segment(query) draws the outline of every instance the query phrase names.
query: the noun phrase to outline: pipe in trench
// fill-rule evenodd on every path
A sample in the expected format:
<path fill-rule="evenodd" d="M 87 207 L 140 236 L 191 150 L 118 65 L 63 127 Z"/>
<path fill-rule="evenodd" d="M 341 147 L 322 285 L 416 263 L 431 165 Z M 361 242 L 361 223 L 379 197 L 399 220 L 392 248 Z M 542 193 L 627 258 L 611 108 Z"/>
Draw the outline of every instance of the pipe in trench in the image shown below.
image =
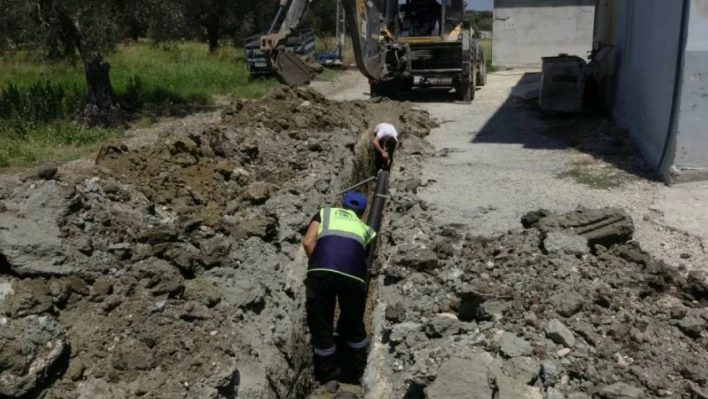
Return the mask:
<path fill-rule="evenodd" d="M 388 196 L 388 186 L 389 172 L 384 170 L 379 170 L 377 178 L 377 182 L 374 193 L 374 197 L 370 208 L 367 220 L 367 225 L 378 233 L 375 238 L 369 245 L 367 251 L 367 286 L 368 284 L 369 276 L 372 268 L 377 242 L 380 236 L 380 230 L 384 207 Z"/>

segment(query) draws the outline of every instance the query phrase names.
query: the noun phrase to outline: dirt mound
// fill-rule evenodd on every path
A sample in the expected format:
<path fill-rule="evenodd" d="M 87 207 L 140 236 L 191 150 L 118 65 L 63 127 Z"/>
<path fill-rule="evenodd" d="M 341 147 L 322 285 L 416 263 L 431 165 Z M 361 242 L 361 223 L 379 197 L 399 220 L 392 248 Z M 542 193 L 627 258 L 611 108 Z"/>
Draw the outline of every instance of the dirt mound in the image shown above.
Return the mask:
<path fill-rule="evenodd" d="M 405 109 L 381 108 L 371 103 L 330 103 L 312 93 L 287 89 L 259 102 L 242 103 L 242 111 L 218 125 L 187 128 L 161 136 L 154 145 L 132 150 L 124 145 L 109 146 L 98 166 L 85 176 L 65 176 L 60 173 L 21 182 L 0 191 L 0 316 L 0 396 L 13 398 L 42 393 L 44 398 L 122 398 L 139 396 L 149 398 L 222 398 L 303 397 L 312 388 L 309 341 L 304 324 L 304 255 L 300 245 L 302 231 L 319 206 L 335 202 L 335 193 L 372 172 L 367 156 L 369 138 L 361 138 L 361 129 L 375 113 L 414 122 L 419 130 L 430 117 L 414 117 Z M 286 110 L 294 103 L 304 101 L 301 95 L 317 107 L 304 128 L 271 129 L 268 124 L 245 117 L 265 103 L 275 110 Z M 319 123 L 313 115 L 342 115 L 357 111 L 346 123 L 333 117 Z"/>
<path fill-rule="evenodd" d="M 409 105 L 377 98 L 375 102 L 367 101 L 331 101 L 312 89 L 283 87 L 275 90 L 263 99 L 251 101 L 240 101 L 223 113 L 226 124 L 240 127 L 247 126 L 252 127 L 261 126 L 278 132 L 300 130 L 328 131 L 340 129 L 351 129 L 359 131 L 372 128 L 376 124 L 382 122 L 394 123 L 404 138 L 408 135 L 422 137 L 428 134 L 431 128 L 438 126 L 425 111 L 411 110 Z"/>
<path fill-rule="evenodd" d="M 454 226 L 430 226 L 421 208 L 414 203 L 410 208 L 395 208 L 396 218 L 386 234 L 396 246 L 390 249 L 391 262 L 382 270 L 387 308 L 383 340 L 389 348 L 387 373 L 396 397 L 453 397 L 456 392 L 488 392 L 502 398 L 625 398 L 704 397 L 708 391 L 708 333 L 708 279 L 698 271 L 685 275 L 652 258 L 631 238 L 633 230 L 631 219 L 619 209 L 580 210 L 562 215 L 541 210 L 525 216 L 522 222 L 526 227 L 495 238 L 462 237 Z M 471 377 L 461 381 L 453 376 L 467 367 Z"/>

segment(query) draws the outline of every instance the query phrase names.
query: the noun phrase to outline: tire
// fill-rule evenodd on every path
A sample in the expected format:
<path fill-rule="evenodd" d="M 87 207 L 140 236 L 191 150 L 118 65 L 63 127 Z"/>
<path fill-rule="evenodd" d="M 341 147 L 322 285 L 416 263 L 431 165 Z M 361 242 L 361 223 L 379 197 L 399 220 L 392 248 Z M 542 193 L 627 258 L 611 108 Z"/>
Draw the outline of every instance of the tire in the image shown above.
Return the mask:
<path fill-rule="evenodd" d="M 477 80 L 476 82 L 478 86 L 485 86 L 487 82 L 487 74 L 486 63 L 483 55 L 482 55 L 479 66 L 477 76 Z"/>
<path fill-rule="evenodd" d="M 379 85 L 374 83 L 370 83 L 370 98 L 374 98 L 378 96 L 379 96 Z"/>
<path fill-rule="evenodd" d="M 412 75 L 411 77 L 407 77 L 403 78 L 400 79 L 399 89 L 402 91 L 408 91 L 412 89 L 414 85 L 414 78 Z"/>
<path fill-rule="evenodd" d="M 474 100 L 475 96 L 476 86 L 476 68 L 473 69 L 467 78 L 463 77 L 461 78 L 459 83 L 456 88 L 457 96 L 458 100 L 466 103 L 470 103 Z"/>
<path fill-rule="evenodd" d="M 370 83 L 370 98 L 379 97 L 386 97 L 390 99 L 395 99 L 398 97 L 398 93 L 400 82 L 396 79 L 377 83 Z"/>
<path fill-rule="evenodd" d="M 469 103 L 475 99 L 477 83 L 477 67 L 474 67 L 473 70 L 470 75 L 469 99 Z"/>

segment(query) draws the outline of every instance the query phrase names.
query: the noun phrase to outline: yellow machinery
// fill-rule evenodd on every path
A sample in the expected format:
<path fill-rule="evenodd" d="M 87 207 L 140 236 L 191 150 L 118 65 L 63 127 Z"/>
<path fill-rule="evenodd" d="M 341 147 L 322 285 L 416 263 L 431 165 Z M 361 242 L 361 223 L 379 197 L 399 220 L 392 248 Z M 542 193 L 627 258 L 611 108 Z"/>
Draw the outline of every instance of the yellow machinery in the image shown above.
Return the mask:
<path fill-rule="evenodd" d="M 486 84 L 486 71 L 483 53 L 469 21 L 464 19 L 464 0 L 443 0 L 443 5 L 431 0 L 406 0 L 406 4 L 398 4 L 397 0 L 342 0 L 358 69 L 369 79 L 371 96 L 381 96 L 396 97 L 399 92 L 412 89 L 418 76 L 420 87 L 443 86 L 454 88 L 460 100 L 468 102 L 474 98 L 476 87 Z M 308 84 L 313 77 L 312 69 L 295 54 L 287 50 L 284 44 L 288 37 L 293 34 L 307 11 L 308 0 L 282 0 L 279 10 L 268 33 L 260 38 L 261 49 L 267 53 L 270 65 L 285 83 L 293 85 Z M 286 14 L 277 32 L 275 28 L 286 8 Z"/>

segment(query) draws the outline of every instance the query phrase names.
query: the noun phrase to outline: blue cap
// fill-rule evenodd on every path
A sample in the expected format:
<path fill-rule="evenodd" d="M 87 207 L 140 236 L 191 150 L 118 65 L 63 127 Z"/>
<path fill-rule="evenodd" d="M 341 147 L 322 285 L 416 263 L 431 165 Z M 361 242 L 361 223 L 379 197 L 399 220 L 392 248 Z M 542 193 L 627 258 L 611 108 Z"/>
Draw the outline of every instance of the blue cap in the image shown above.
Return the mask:
<path fill-rule="evenodd" d="M 344 206 L 353 210 L 357 212 L 362 212 L 366 210 L 367 204 L 367 197 L 363 193 L 352 191 L 345 193 L 343 201 Z"/>

